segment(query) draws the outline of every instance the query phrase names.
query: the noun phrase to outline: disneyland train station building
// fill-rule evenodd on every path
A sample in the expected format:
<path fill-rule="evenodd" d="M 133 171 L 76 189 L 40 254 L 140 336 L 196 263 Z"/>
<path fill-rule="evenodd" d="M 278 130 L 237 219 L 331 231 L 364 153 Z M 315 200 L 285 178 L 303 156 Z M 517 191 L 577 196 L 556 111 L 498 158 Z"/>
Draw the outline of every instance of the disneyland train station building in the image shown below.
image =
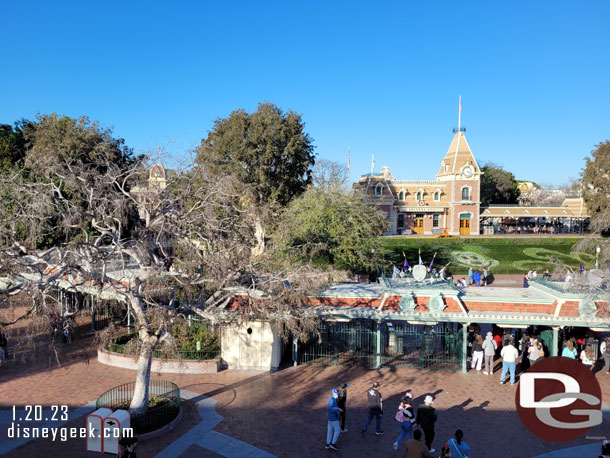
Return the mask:
<path fill-rule="evenodd" d="M 393 177 L 388 167 L 382 167 L 381 173 L 364 175 L 353 187 L 365 193 L 369 203 L 384 212 L 391 225 L 386 235 L 401 234 L 440 234 L 445 232 L 451 235 L 471 235 L 505 233 L 541 233 L 548 234 L 585 232 L 589 217 L 581 197 L 566 198 L 560 206 L 533 207 L 513 205 L 494 205 L 481 207 L 480 183 L 482 172 L 467 142 L 464 129 L 460 129 L 455 135 L 441 164 L 435 180 L 398 180 Z"/>

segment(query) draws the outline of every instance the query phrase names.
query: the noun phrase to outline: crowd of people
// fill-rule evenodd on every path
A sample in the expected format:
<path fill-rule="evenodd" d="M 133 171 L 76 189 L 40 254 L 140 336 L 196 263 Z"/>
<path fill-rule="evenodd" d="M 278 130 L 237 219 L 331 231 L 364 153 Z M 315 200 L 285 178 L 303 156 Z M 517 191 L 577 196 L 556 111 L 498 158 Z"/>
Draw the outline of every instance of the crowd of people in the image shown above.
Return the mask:
<path fill-rule="evenodd" d="M 489 278 L 488 270 L 484 267 L 481 269 L 469 267 L 468 274 L 468 278 L 463 278 L 458 281 L 458 286 L 463 287 L 467 287 L 473 285 L 479 287 L 483 286 L 487 286 Z"/>
<path fill-rule="evenodd" d="M 437 418 L 433 395 L 426 395 L 422 404 L 418 406 L 416 412 L 412 404 L 413 398 L 412 391 L 408 390 L 401 399 L 396 409 L 394 420 L 400 424 L 400 434 L 393 443 L 394 450 L 398 450 L 401 444 L 405 442 L 406 457 L 410 458 L 465 457 L 470 454 L 470 447 L 463 439 L 464 435 L 462 430 L 458 429 L 453 436 L 440 448 L 440 455 L 431 455 L 437 452 L 432 446 L 435 438 L 435 425 Z M 338 450 L 337 442 L 340 434 L 348 432 L 345 425 L 347 402 L 348 383 L 343 383 L 337 388 L 333 388 L 328 401 L 327 414 L 328 419 L 327 430 L 326 449 Z M 365 435 L 374 418 L 375 420 L 375 435 L 380 436 L 385 433 L 382 429 L 383 407 L 383 397 L 380 391 L 380 383 L 375 381 L 366 392 L 367 402 L 367 416 L 361 428 L 361 434 Z"/>

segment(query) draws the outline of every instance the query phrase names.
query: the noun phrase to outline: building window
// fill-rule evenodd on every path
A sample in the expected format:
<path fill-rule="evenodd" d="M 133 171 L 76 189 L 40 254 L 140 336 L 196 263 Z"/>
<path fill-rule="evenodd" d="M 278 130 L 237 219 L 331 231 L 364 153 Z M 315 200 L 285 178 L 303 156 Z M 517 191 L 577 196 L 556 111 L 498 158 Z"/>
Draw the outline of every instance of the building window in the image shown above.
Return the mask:
<path fill-rule="evenodd" d="M 436 191 L 434 194 L 434 201 L 438 202 L 440 199 L 440 191 Z"/>
<path fill-rule="evenodd" d="M 462 190 L 462 200 L 465 201 L 470 200 L 470 188 L 468 187 L 463 187 Z"/>
<path fill-rule="evenodd" d="M 423 200 L 423 193 L 422 191 L 418 191 L 416 194 L 416 200 L 419 201 Z"/>
<path fill-rule="evenodd" d="M 437 214 L 433 214 L 433 228 L 438 228 L 439 226 L 439 215 Z"/>
<path fill-rule="evenodd" d="M 376 187 L 375 190 L 375 194 L 376 196 L 380 196 L 383 195 L 383 186 L 380 182 Z"/>
<path fill-rule="evenodd" d="M 403 190 L 402 189 L 399 193 L 399 199 L 400 201 L 404 201 L 405 199 L 405 191 Z"/>

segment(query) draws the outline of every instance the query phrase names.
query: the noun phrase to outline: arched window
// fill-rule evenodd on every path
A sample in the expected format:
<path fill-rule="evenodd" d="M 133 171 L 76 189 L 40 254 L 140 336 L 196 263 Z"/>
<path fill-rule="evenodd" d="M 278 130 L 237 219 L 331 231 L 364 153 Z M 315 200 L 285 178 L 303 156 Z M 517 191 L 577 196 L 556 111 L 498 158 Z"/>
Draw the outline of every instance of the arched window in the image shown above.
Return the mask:
<path fill-rule="evenodd" d="M 383 185 L 380 183 L 378 183 L 375 189 L 375 195 L 378 196 L 382 196 L 383 194 Z"/>
<path fill-rule="evenodd" d="M 398 198 L 400 201 L 404 201 L 406 196 L 406 192 L 403 190 L 402 189 L 399 193 Z"/>
<path fill-rule="evenodd" d="M 416 200 L 419 201 L 423 200 L 423 191 L 419 190 L 421 191 L 417 191 L 416 196 Z"/>
<path fill-rule="evenodd" d="M 463 187 L 462 190 L 462 200 L 465 201 L 470 200 L 470 188 L 468 187 Z"/>
<path fill-rule="evenodd" d="M 434 192 L 433 199 L 436 202 L 440 201 L 440 194 L 441 194 L 440 190 L 437 190 Z"/>

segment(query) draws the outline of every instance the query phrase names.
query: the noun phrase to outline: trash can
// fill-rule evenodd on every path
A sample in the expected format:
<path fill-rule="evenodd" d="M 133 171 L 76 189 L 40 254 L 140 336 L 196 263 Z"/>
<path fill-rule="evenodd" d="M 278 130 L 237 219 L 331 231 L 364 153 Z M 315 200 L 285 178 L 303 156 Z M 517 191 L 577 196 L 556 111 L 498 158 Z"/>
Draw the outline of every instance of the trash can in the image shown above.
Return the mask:
<path fill-rule="evenodd" d="M 107 416 L 112 414 L 112 410 L 108 408 L 100 408 L 87 416 L 86 420 L 87 428 L 86 451 L 104 452 L 103 443 L 103 436 L 102 431 L 104 420 Z M 88 432 L 93 430 L 92 438 Z"/>

